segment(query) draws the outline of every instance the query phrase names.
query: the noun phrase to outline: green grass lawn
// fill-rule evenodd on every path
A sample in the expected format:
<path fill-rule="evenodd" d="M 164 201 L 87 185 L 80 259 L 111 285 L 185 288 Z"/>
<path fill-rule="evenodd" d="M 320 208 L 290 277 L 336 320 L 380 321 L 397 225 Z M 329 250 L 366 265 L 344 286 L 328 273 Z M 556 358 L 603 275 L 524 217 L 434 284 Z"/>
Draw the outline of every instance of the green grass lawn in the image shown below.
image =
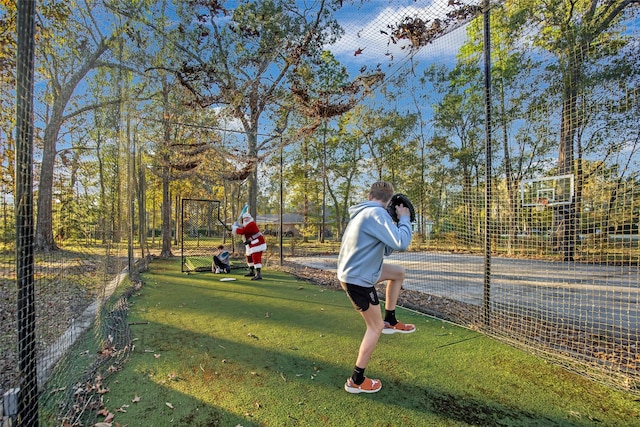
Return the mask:
<path fill-rule="evenodd" d="M 354 395 L 344 392 L 343 385 L 353 366 L 365 325 L 341 291 L 329 290 L 265 268 L 262 281 L 252 281 L 242 276 L 243 270 L 234 270 L 230 276 L 238 280 L 221 283 L 222 276 L 209 273 L 181 274 L 180 259 L 152 262 L 142 277 L 145 286 L 130 300 L 129 319 L 135 341 L 134 351 L 122 370 L 108 377 L 108 393 L 103 395 L 105 408 L 114 415 L 113 425 L 146 426 L 496 426 L 640 426 L 640 405 L 633 396 L 606 388 L 542 360 L 477 333 L 409 310 L 398 309 L 399 320 L 418 325 L 416 334 L 382 335 L 366 374 L 382 380 L 383 388 L 379 393 Z"/>

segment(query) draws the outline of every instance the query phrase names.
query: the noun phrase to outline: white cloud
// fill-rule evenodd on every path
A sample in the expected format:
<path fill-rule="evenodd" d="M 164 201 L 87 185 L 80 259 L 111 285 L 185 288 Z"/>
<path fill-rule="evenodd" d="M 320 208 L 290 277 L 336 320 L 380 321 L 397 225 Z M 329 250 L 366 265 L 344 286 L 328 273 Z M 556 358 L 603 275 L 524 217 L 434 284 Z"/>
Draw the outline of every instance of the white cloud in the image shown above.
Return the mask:
<path fill-rule="evenodd" d="M 394 7 L 389 7 L 389 2 L 379 2 L 388 6 L 383 8 L 376 8 L 374 4 L 362 9 L 345 7 L 339 16 L 339 20 L 346 34 L 335 44 L 329 48 L 337 57 L 359 63 L 386 63 L 390 61 L 397 62 L 409 56 L 409 42 L 405 40 L 398 40 L 397 44 L 391 43 L 389 26 L 395 27 L 406 17 L 419 17 L 426 22 L 431 22 L 437 18 L 444 18 L 447 12 L 451 11 L 452 7 L 448 5 L 448 0 L 435 0 L 434 2 L 424 1 L 412 1 L 410 6 Z M 447 34 L 421 50 L 415 57 L 446 57 L 453 58 L 464 41 L 464 29 L 460 29 L 451 34 Z M 358 49 L 363 50 L 360 54 L 354 55 Z"/>

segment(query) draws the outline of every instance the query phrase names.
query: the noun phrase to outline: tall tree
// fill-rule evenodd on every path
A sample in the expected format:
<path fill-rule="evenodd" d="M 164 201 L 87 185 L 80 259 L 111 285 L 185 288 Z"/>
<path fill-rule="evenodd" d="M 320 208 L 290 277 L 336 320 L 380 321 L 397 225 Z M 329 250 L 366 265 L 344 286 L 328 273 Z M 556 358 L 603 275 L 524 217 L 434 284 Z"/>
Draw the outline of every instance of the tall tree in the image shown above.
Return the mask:
<path fill-rule="evenodd" d="M 447 70 L 441 66 L 432 66 L 426 71 L 425 75 L 433 84 L 435 91 L 442 95 L 442 99 L 434 105 L 434 125 L 436 130 L 447 135 L 448 144 L 445 148 L 445 154 L 456 167 L 460 176 L 464 208 L 464 232 L 469 238 L 464 240 L 471 242 L 477 236 L 474 218 L 476 211 L 474 185 L 482 168 L 483 141 L 482 136 L 483 117 L 482 100 L 483 89 L 478 75 L 475 71 L 475 67 L 459 62 L 452 70 Z"/>
<path fill-rule="evenodd" d="M 499 159 L 500 163 L 495 165 L 495 171 L 503 176 L 506 190 L 506 197 L 494 197 L 498 202 L 504 199 L 506 203 L 494 203 L 498 207 L 503 208 L 507 221 L 505 233 L 509 235 L 508 250 L 511 251 L 519 230 L 520 208 L 519 188 L 520 182 L 524 177 L 531 176 L 536 166 L 549 152 L 552 147 L 550 135 L 535 134 L 537 124 L 549 127 L 549 118 L 540 113 L 539 104 L 534 101 L 545 89 L 529 83 L 535 78 L 540 63 L 521 47 L 522 34 L 527 30 L 518 21 L 511 19 L 505 6 L 497 5 L 491 9 L 491 53 L 492 57 L 491 70 L 493 139 L 502 150 L 494 150 L 494 159 Z M 472 22 L 467 29 L 469 40 L 458 52 L 458 61 L 465 64 L 468 70 L 475 70 L 479 82 L 481 77 L 484 45 L 483 21 L 479 19 Z"/>
<path fill-rule="evenodd" d="M 188 90 L 180 85 L 174 72 L 168 70 L 167 64 L 180 62 L 180 49 L 176 50 L 174 41 L 184 42 L 185 35 L 172 26 L 171 8 L 168 1 L 164 0 L 152 6 L 149 24 L 138 21 L 130 31 L 144 57 L 139 65 L 145 69 L 145 77 L 148 82 L 146 90 L 151 101 L 145 105 L 144 115 L 148 117 L 149 125 L 144 126 L 147 153 L 153 152 L 150 162 L 151 172 L 158 177 L 161 184 L 161 229 L 162 245 L 160 257 L 172 257 L 172 216 L 173 196 L 188 187 L 190 180 L 200 177 L 206 186 L 220 174 L 221 168 L 218 163 L 216 173 L 202 171 L 203 167 L 210 167 L 213 162 L 207 162 L 207 156 L 214 156 L 220 138 L 215 128 L 217 121 L 213 111 L 203 112 L 184 102 L 189 96 Z M 120 7 L 117 12 L 131 19 L 142 19 Z M 141 37 L 151 25 L 156 31 Z M 175 218 L 177 228 L 179 218 Z"/>
<path fill-rule="evenodd" d="M 302 194 L 305 201 L 302 210 L 304 216 L 305 226 L 309 221 L 309 216 L 313 213 L 318 219 L 319 227 L 307 227 L 309 235 L 319 231 L 319 241 L 324 242 L 327 213 L 327 194 L 331 192 L 331 186 L 327 178 L 328 174 L 328 140 L 332 131 L 331 126 L 332 118 L 343 114 L 351 109 L 357 102 L 359 93 L 356 86 L 350 81 L 346 68 L 328 51 L 323 51 L 313 65 L 305 61 L 297 67 L 297 71 L 292 77 L 291 87 L 298 105 L 295 116 L 300 116 L 301 123 L 299 127 L 311 130 L 316 129 L 316 132 L 310 132 L 302 137 L 304 155 L 301 163 L 305 164 L 310 160 L 308 171 L 315 167 L 315 172 L 306 173 L 304 185 L 307 186 L 318 177 L 321 187 L 316 193 L 319 198 L 317 202 L 318 212 L 311 212 L 309 208 L 311 203 L 309 190 L 305 190 Z M 382 75 L 378 73 L 371 76 L 372 81 L 379 79 Z"/>
<path fill-rule="evenodd" d="M 354 130 L 367 148 L 372 164 L 372 170 L 375 174 L 374 179 L 391 181 L 396 187 L 406 176 L 398 176 L 399 172 L 406 166 L 406 160 L 412 158 L 414 151 L 412 147 L 407 147 L 412 132 L 417 120 L 417 116 L 413 114 L 403 115 L 396 111 L 389 111 L 382 108 L 358 107 L 358 121 L 354 123 Z"/>
<path fill-rule="evenodd" d="M 48 251 L 56 249 L 52 229 L 52 201 L 53 191 L 52 186 L 55 161 L 60 130 L 68 119 L 81 114 L 96 107 L 89 102 L 73 103 L 73 109 L 68 108 L 81 83 L 93 69 L 103 66 L 112 66 L 103 60 L 115 41 L 124 31 L 122 27 L 108 28 L 108 12 L 101 6 L 102 2 L 54 2 L 61 12 L 53 18 L 42 24 L 49 30 L 51 36 L 41 41 L 42 50 L 38 53 L 42 60 L 41 71 L 48 79 L 47 96 L 50 109 L 45 117 L 42 159 L 39 177 L 35 244 L 36 250 Z M 64 16 L 64 20 L 59 17 Z"/>
<path fill-rule="evenodd" d="M 16 7 L 14 1 L 0 0 L 0 163 L 1 167 L 0 184 L 0 193 L 4 196 L 13 192 L 14 184 L 15 143 L 13 135 L 15 112 L 14 103 L 15 95 L 15 67 L 17 47 L 16 36 Z"/>
<path fill-rule="evenodd" d="M 353 109 L 337 119 L 336 127 L 327 139 L 327 173 L 328 193 L 333 203 L 334 208 L 335 228 L 340 238 L 349 220 L 348 208 L 355 202 L 360 200 L 357 184 L 358 180 L 366 166 L 364 161 L 365 151 L 363 144 L 357 133 L 353 131 L 353 123 L 358 120 L 358 109 Z"/>
<path fill-rule="evenodd" d="M 638 0 L 582 0 L 578 1 L 556 0 L 541 2 L 534 0 L 523 0 L 510 3 L 509 11 L 513 19 L 520 21 L 523 17 L 537 27 L 544 29 L 531 35 L 534 46 L 552 54 L 556 60 L 549 68 L 549 82 L 552 90 L 557 91 L 561 107 L 557 175 L 572 174 L 576 176 L 576 196 L 573 204 L 565 207 L 560 207 L 554 211 L 554 219 L 558 229 L 562 229 L 562 249 L 565 260 L 574 260 L 577 219 L 576 205 L 579 201 L 581 182 L 580 164 L 577 160 L 577 143 L 580 130 L 584 128 L 586 117 L 580 111 L 588 107 L 593 98 L 594 90 L 593 83 L 602 84 L 602 77 L 594 80 L 594 71 L 600 67 L 593 67 L 597 62 L 615 56 L 630 39 L 621 35 L 621 24 L 624 19 L 637 12 Z"/>
<path fill-rule="evenodd" d="M 15 98 L 16 86 L 15 75 L 17 46 L 16 35 L 16 19 L 17 9 L 15 0 L 0 0 L 0 166 L 0 194 L 12 194 L 15 186 L 14 178 L 15 174 L 15 142 L 14 138 L 15 118 Z M 45 2 L 38 5 L 38 14 L 45 21 L 52 20 L 64 23 L 69 15 L 66 8 L 54 2 Z M 36 22 L 36 47 L 43 40 L 48 39 L 53 28 L 44 25 L 40 22 Z"/>
<path fill-rule="evenodd" d="M 183 63 L 174 65 L 186 87 L 191 89 L 196 103 L 202 106 L 216 106 L 222 108 L 221 114 L 236 120 L 241 124 L 247 148 L 231 154 L 241 169 L 249 170 L 249 201 L 251 214 L 257 215 L 258 165 L 263 156 L 276 149 L 280 140 L 271 129 L 275 121 L 293 107 L 289 84 L 291 76 L 303 70 L 302 64 L 313 65 L 313 60 L 320 57 L 323 46 L 336 40 L 341 31 L 332 15 L 342 2 L 337 0 L 322 0 L 302 8 L 301 3 L 282 0 L 255 1 L 243 0 L 236 2 L 233 10 L 224 9 L 222 2 L 198 1 L 184 2 L 177 9 L 184 23 L 179 29 L 192 35 L 193 45 L 183 47 L 188 54 Z"/>

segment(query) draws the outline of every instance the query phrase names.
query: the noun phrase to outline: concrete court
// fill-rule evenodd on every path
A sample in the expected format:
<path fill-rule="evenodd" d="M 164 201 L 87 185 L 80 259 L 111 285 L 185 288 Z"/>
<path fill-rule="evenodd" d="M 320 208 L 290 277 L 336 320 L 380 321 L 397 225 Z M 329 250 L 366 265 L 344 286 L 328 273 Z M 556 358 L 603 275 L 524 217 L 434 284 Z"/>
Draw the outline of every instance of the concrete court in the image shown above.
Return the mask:
<path fill-rule="evenodd" d="M 607 266 L 557 261 L 492 257 L 490 266 L 491 276 L 490 291 L 492 306 L 499 306 L 511 312 L 574 324 L 588 329 L 616 331 L 634 335 L 640 330 L 640 275 L 638 266 Z M 483 305 L 484 256 L 426 252 L 403 252 L 392 254 L 386 261 L 404 265 L 407 272 L 404 288 L 444 297 L 476 305 Z M 287 260 L 306 266 L 332 271 L 336 271 L 337 255 L 322 256 L 288 257 Z"/>

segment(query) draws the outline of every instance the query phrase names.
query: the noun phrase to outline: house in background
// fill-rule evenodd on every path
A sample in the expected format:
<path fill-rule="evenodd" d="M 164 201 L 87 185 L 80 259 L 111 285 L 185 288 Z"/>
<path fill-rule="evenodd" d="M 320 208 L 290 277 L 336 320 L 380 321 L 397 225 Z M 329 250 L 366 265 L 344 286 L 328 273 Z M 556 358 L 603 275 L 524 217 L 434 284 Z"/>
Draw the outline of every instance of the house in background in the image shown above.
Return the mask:
<path fill-rule="evenodd" d="M 264 214 L 262 215 L 257 215 L 256 222 L 262 232 L 266 235 L 279 235 L 280 229 L 280 214 Z M 299 214 L 282 214 L 282 224 L 283 236 L 288 237 L 296 237 L 300 236 L 300 232 L 297 226 L 302 226 L 304 217 Z"/>

